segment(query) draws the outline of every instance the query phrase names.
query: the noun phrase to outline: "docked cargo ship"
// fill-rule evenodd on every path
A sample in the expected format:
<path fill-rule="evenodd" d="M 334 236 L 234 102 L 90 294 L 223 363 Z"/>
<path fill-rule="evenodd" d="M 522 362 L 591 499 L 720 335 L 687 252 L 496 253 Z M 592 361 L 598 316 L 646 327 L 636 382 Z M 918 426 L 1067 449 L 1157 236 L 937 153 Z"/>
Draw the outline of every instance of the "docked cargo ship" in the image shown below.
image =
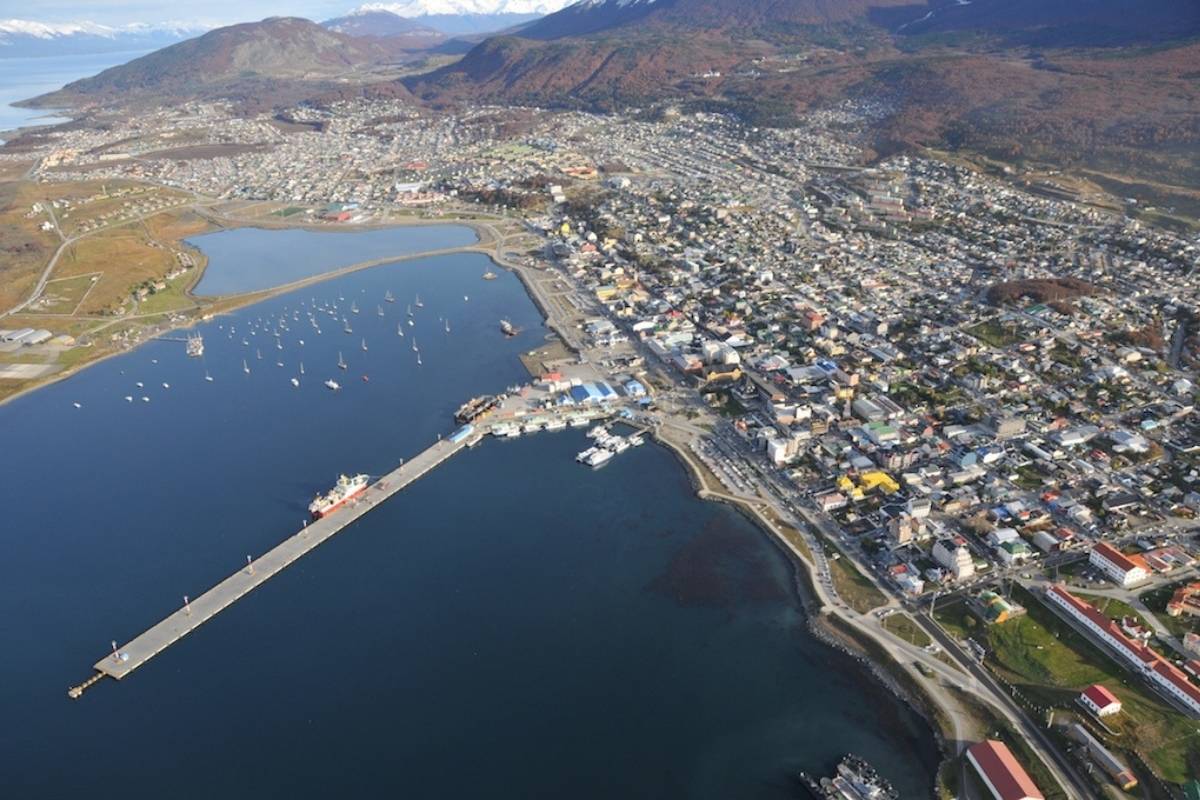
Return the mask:
<path fill-rule="evenodd" d="M 485 395 L 470 400 L 462 405 L 456 413 L 455 418 L 458 423 L 463 424 L 472 422 L 482 417 L 494 409 L 500 402 L 499 396 Z"/>
<path fill-rule="evenodd" d="M 862 758 L 849 753 L 839 764 L 834 776 L 817 780 L 805 773 L 800 773 L 800 779 L 818 800 L 899 800 L 899 793 L 887 780 L 882 777 Z"/>
<path fill-rule="evenodd" d="M 309 506 L 310 515 L 315 519 L 319 519 L 335 511 L 343 505 L 363 494 L 367 489 L 369 478 L 367 474 L 359 474 L 352 476 L 341 474 L 333 489 L 322 495 L 318 495 Z"/>

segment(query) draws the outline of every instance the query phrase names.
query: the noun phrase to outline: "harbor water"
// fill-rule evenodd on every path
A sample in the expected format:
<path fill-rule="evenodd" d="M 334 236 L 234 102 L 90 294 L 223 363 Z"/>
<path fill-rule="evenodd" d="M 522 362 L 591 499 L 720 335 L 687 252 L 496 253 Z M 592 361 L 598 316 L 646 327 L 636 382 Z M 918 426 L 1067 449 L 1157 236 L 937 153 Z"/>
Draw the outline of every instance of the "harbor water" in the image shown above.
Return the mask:
<path fill-rule="evenodd" d="M 908 797 L 928 796 L 938 755 L 928 726 L 851 659 L 812 638 L 799 606 L 791 564 L 770 539 L 732 509 L 698 500 L 672 454 L 656 446 L 632 448 L 595 471 L 573 462 L 588 441 L 578 429 L 486 443 L 456 456 L 121 681 L 102 680 L 77 701 L 65 694 L 111 646 L 137 634 L 301 527 L 312 494 L 329 488 L 340 472 L 380 474 L 452 430 L 452 413 L 464 399 L 528 379 L 516 356 L 542 342 L 541 318 L 513 274 L 481 281 L 491 262 L 478 254 L 416 259 L 350 274 L 201 324 L 205 355 L 188 359 L 180 341 L 156 341 L 1 407 L 0 637 L 7 654 L 0 664 L 0 776 L 6 797 L 58 798 L 105 790 L 127 798 L 289 797 L 778 798 L 803 797 L 795 772 L 825 773 L 848 750 L 863 755 Z M 497 330 L 502 317 L 523 331 L 511 340 Z"/>
<path fill-rule="evenodd" d="M 362 262 L 388 257 L 470 245 L 479 240 L 472 228 L 459 225 L 425 225 L 374 229 L 352 232 L 336 229 L 325 230 L 241 228 L 200 235 L 187 240 L 188 244 L 198 248 L 209 258 L 210 264 L 195 290 L 197 295 L 228 295 L 267 289 Z"/>

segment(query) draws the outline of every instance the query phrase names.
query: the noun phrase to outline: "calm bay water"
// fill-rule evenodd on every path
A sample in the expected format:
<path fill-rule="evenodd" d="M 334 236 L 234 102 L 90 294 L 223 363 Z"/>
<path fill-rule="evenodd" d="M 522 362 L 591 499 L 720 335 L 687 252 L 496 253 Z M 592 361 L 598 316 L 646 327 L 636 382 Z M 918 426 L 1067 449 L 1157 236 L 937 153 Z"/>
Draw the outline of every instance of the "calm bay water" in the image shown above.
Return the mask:
<path fill-rule="evenodd" d="M 143 55 L 143 51 L 45 57 L 0 58 L 0 132 L 11 130 L 22 126 L 63 122 L 63 118 L 54 116 L 52 110 L 18 108 L 10 104 L 59 89 L 69 82 L 96 74 L 110 67 L 121 64 Z"/>
<path fill-rule="evenodd" d="M 457 255 L 373 268 L 270 300 L 204 325 L 204 360 L 186 359 L 181 342 L 155 342 L 0 408 L 1 501 L 6 511 L 0 534 L 0 709 L 0 780 L 8 797 L 53 798 L 110 790 L 126 798 L 250 797 L 783 798 L 803 796 L 791 776 L 797 769 L 825 770 L 847 750 L 867 756 L 910 797 L 927 797 L 937 756 L 928 727 L 849 659 L 812 639 L 804 626 L 788 561 L 761 532 L 729 508 L 697 500 L 671 454 L 652 445 L 628 451 L 594 472 L 572 462 L 586 440 L 578 430 L 485 444 L 457 456 L 119 683 L 104 680 L 76 702 L 64 694 L 108 648 L 109 639 L 126 640 L 297 529 L 309 498 L 344 470 L 380 474 L 450 430 L 452 412 L 464 398 L 526 379 L 516 355 L 541 341 L 540 317 L 513 275 L 480 281 L 490 262 L 478 255 Z M 336 302 L 359 305 L 351 336 L 326 315 L 317 336 L 300 304 Z M 425 304 L 403 338 L 395 335 L 406 305 L 418 292 Z M 526 332 L 510 341 L 496 331 L 502 316 Z M 288 384 L 302 359 L 306 369 L 300 390 Z M 286 317 L 279 350 L 268 332 Z M 319 386 L 327 376 L 344 383 L 338 394 Z M 351 365 L 345 374 L 334 367 L 339 350 Z M 415 365 L 414 334 L 424 363 Z"/>
<path fill-rule="evenodd" d="M 453 225 L 429 225 L 425 226 L 397 227 L 357 231 L 241 228 L 222 231 L 190 238 L 188 243 L 200 249 L 209 257 L 210 264 L 195 290 L 199 295 L 225 295 L 266 289 L 357 263 L 386 257 L 470 245 L 479 239 L 469 227 Z"/>

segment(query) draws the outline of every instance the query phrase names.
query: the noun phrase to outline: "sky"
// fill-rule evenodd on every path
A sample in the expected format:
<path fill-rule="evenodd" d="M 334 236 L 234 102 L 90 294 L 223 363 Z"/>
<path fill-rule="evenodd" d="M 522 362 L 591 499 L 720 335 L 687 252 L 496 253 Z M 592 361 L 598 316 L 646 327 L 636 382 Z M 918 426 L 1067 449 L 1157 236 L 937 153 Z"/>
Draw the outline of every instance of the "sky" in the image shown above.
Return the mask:
<path fill-rule="evenodd" d="M 86 21 L 115 26 L 132 23 L 197 22 L 209 24 L 225 24 L 256 20 L 271 16 L 300 16 L 316 20 L 339 16 L 360 4 L 362 0 L 246 0 L 125 0 L 6 0 L 0 0 L 0 19 L 15 18 L 51 23 Z"/>

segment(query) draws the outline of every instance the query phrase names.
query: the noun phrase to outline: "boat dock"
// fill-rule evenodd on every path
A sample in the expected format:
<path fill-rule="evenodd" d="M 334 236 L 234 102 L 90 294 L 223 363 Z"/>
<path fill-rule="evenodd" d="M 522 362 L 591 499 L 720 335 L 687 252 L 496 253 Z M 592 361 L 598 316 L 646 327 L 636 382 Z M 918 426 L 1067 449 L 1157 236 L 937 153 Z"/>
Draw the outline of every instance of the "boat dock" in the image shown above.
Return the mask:
<path fill-rule="evenodd" d="M 94 664 L 95 673 L 82 683 L 69 689 L 69 697 L 76 698 L 105 676 L 121 680 L 285 568 L 460 451 L 474 445 L 503 426 L 516 427 L 520 433 L 535 430 L 561 430 L 568 426 L 614 415 L 616 410 L 610 405 L 594 406 L 582 409 L 570 407 L 544 407 L 547 392 L 532 392 L 526 387 L 496 398 L 481 420 L 436 443 L 371 484 L 362 495 L 328 516 L 309 522 L 299 531 L 257 559 L 248 558 L 245 566 L 197 597 L 184 599 L 184 605 L 124 645 L 113 644 L 113 651 Z"/>
<path fill-rule="evenodd" d="M 76 698 L 101 675 L 122 679 L 248 593 L 395 494 L 464 448 L 466 443 L 441 440 L 372 484 L 361 497 L 331 515 L 311 522 L 294 535 L 185 605 L 95 664 L 96 675 L 80 686 L 73 687 L 69 694 Z"/>

